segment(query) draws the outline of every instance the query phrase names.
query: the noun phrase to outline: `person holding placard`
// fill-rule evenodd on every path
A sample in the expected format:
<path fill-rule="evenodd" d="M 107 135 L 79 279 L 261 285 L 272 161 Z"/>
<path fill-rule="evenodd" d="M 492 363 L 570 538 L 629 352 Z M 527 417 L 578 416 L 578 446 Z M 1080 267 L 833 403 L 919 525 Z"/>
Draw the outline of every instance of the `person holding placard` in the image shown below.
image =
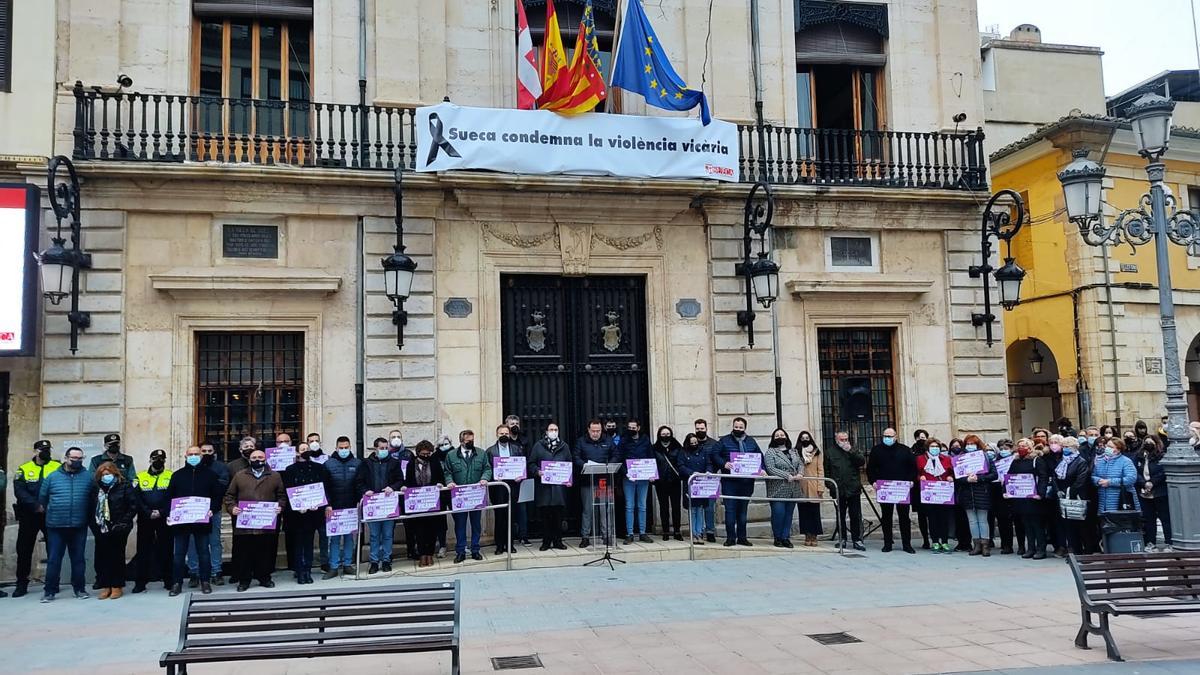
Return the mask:
<path fill-rule="evenodd" d="M 210 557 L 209 537 L 211 532 L 213 513 L 219 510 L 223 492 L 220 478 L 210 465 L 204 465 L 201 449 L 196 445 L 185 450 L 185 465 L 171 473 L 170 485 L 167 490 L 167 497 L 171 510 L 167 516 L 174 542 L 174 548 L 171 595 L 176 597 L 182 590 L 182 580 L 185 574 L 187 553 L 190 545 L 194 546 L 198 561 L 197 573 L 202 593 L 207 594 L 212 592 L 210 583 L 213 567 Z M 205 509 L 194 505 L 202 502 L 208 502 Z"/>
<path fill-rule="evenodd" d="M 989 516 L 989 523 L 998 534 L 1001 542 L 1000 554 L 1005 555 L 1014 553 L 1014 533 L 1017 553 L 1023 555 L 1025 551 L 1025 539 L 1024 526 L 1019 517 L 1014 515 L 1011 503 L 1003 498 L 1004 490 L 1003 480 L 1016 457 L 1013 450 L 1014 444 L 1011 439 L 1001 439 L 996 444 L 996 450 L 991 458 L 997 471 L 997 477 L 990 485 L 990 502 L 992 507 Z"/>
<path fill-rule="evenodd" d="M 826 490 L 824 466 L 824 457 L 809 431 L 803 431 L 798 434 L 797 445 L 804 466 L 803 471 L 805 477 L 809 479 L 801 482 L 803 495 L 808 501 L 797 504 L 798 522 L 799 532 L 805 536 L 804 545 L 808 547 L 818 547 L 818 538 L 823 532 L 821 513 L 821 504 L 818 500 L 822 499 Z"/>
<path fill-rule="evenodd" d="M 294 531 L 292 539 L 292 552 L 293 570 L 299 585 L 314 583 L 312 576 L 314 536 L 319 529 L 323 530 L 326 516 L 333 512 L 328 502 L 328 495 L 332 491 L 329 472 L 323 465 L 313 460 L 316 454 L 307 443 L 301 443 L 298 448 L 296 461 L 284 470 L 282 479 L 288 498 L 288 512 L 292 514 L 289 525 Z"/>
<path fill-rule="evenodd" d="M 767 481 L 766 496 L 772 499 L 798 499 L 803 497 L 802 480 L 804 473 L 804 466 L 799 454 L 794 448 L 786 431 L 778 427 L 773 433 L 768 448 L 764 453 L 764 469 L 768 475 L 780 479 Z M 796 503 L 789 501 L 771 501 L 770 505 L 771 513 L 771 525 L 774 539 L 773 546 L 781 548 L 794 548 L 790 538 L 792 517 Z"/>
<path fill-rule="evenodd" d="M 1005 491 L 1003 496 L 1012 506 L 1013 513 L 1021 519 L 1025 532 L 1025 553 L 1021 554 L 1021 558 L 1041 560 L 1045 558 L 1046 533 L 1041 505 L 1042 498 L 1051 488 L 1050 478 L 1051 474 L 1043 455 L 1047 452 L 1045 446 L 1040 444 L 1035 446 L 1030 440 L 1022 438 L 1016 442 L 1016 458 L 1011 464 L 1005 482 Z M 1033 476 L 1022 481 L 1031 483 L 1031 489 L 1016 496 L 1008 483 L 1013 482 L 1012 476 Z"/>
<path fill-rule="evenodd" d="M 443 462 L 446 479 L 450 487 L 475 483 L 485 486 L 493 479 L 493 469 L 485 451 L 476 448 L 474 442 L 474 431 L 464 430 L 459 433 L 459 447 L 448 454 Z M 473 560 L 484 560 L 480 550 L 481 522 L 482 511 L 477 510 L 452 513 L 455 529 L 455 564 L 461 563 L 466 559 L 467 543 L 467 527 L 470 523 L 470 552 Z"/>
<path fill-rule="evenodd" d="M 91 516 L 89 523 L 95 537 L 95 557 L 96 583 L 100 590 L 99 599 L 117 599 L 122 597 L 126 579 L 126 562 L 125 553 L 128 536 L 132 531 L 137 505 L 133 487 L 125 477 L 119 465 L 113 462 L 103 462 L 96 471 L 91 496 Z"/>
<path fill-rule="evenodd" d="M 406 489 L 434 486 L 441 488 L 445 485 L 446 479 L 442 464 L 434 458 L 436 447 L 429 440 L 422 440 L 416 445 L 414 458 L 407 466 L 404 483 Z M 408 531 L 413 533 L 418 554 L 420 567 L 432 566 L 436 547 L 438 519 L 444 519 L 439 510 L 436 515 L 416 517 L 409 520 L 410 526 Z"/>
<path fill-rule="evenodd" d="M 719 439 L 712 437 L 708 435 L 708 423 L 704 418 L 699 418 L 694 421 L 694 432 L 699 442 L 700 451 L 707 457 L 712 466 L 711 471 L 715 472 L 720 470 L 720 465 L 717 464 L 720 446 Z M 716 505 L 715 501 L 709 501 L 705 514 L 705 540 L 710 543 L 715 543 L 715 509 Z"/>
<path fill-rule="evenodd" d="M 988 520 L 988 513 L 991 507 L 991 484 L 998 476 L 993 462 L 986 454 L 984 441 L 977 435 L 969 434 L 963 440 L 965 451 L 955 458 L 956 501 L 962 508 L 966 517 L 972 544 L 970 555 L 987 557 L 991 555 L 991 544 Z"/>
<path fill-rule="evenodd" d="M 497 442 L 486 449 L 488 460 L 493 469 L 493 480 L 504 480 L 508 487 L 494 486 L 489 489 L 489 499 L 492 504 L 508 504 L 495 511 L 494 527 L 495 555 L 505 554 L 504 545 L 509 541 L 509 524 L 510 516 L 504 511 L 511 508 L 511 522 L 516 531 L 513 535 L 511 552 L 516 553 L 515 544 L 519 539 L 523 545 L 528 545 L 526 504 L 519 501 L 521 484 L 527 471 L 523 447 L 512 441 L 509 429 L 503 425 L 499 425 L 496 429 Z M 509 477 L 517 463 L 520 470 L 516 478 Z"/>
<path fill-rule="evenodd" d="M 253 578 L 264 587 L 271 588 L 275 585 L 271 578 L 274 567 L 278 541 L 278 516 L 287 502 L 286 494 L 280 474 L 272 470 L 266 463 L 266 456 L 263 450 L 255 448 L 250 454 L 247 468 L 233 475 L 223 500 L 225 509 L 234 519 L 232 562 L 239 592 L 247 590 Z M 262 503 L 273 503 L 274 517 L 269 525 L 257 520 L 239 519 L 244 506 L 257 508 Z"/>
<path fill-rule="evenodd" d="M 851 445 L 848 432 L 839 431 L 835 433 L 835 446 L 827 449 L 824 459 L 825 475 L 834 481 L 836 488 L 837 510 L 841 550 L 847 547 L 847 518 L 849 522 L 850 539 L 855 550 L 866 551 L 865 546 L 862 541 L 862 521 L 861 500 L 862 486 L 860 469 L 865 465 L 866 460 L 861 451 Z"/>
<path fill-rule="evenodd" d="M 572 455 L 569 446 L 559 439 L 559 426 L 552 422 L 547 425 L 544 437 L 534 444 L 528 459 L 528 474 L 531 479 L 536 479 L 535 503 L 538 509 L 544 535 L 540 551 L 546 551 L 552 548 L 559 550 L 568 550 L 562 539 L 562 521 L 566 500 L 567 489 L 571 482 Z M 546 468 L 555 468 L 553 475 L 543 475 L 543 463 L 559 463 Z M 568 463 L 565 472 L 558 470 L 562 468 L 562 463 Z"/>
<path fill-rule="evenodd" d="M 224 579 L 222 575 L 223 547 L 221 536 L 221 510 L 219 506 L 213 510 L 208 542 L 212 567 L 212 584 L 223 585 Z M 217 476 L 221 495 L 223 495 L 229 484 L 231 475 L 227 465 L 216 456 L 215 446 L 207 441 L 200 444 L 202 466 L 210 468 Z M 198 580 L 198 557 L 194 541 L 189 546 L 186 562 L 190 579 Z"/>
<path fill-rule="evenodd" d="M 653 448 L 659 477 L 653 484 L 659 506 L 663 541 L 668 541 L 673 532 L 675 540 L 682 541 L 680 519 L 682 488 L 681 475 L 678 468 L 679 454 L 683 448 L 675 437 L 672 427 L 660 426 L 657 432 L 658 441 Z"/>
<path fill-rule="evenodd" d="M 650 480 L 642 478 L 634 480 L 630 475 L 626 460 L 654 460 L 654 454 L 650 440 L 643 435 L 639 419 L 630 419 L 627 424 L 627 435 L 617 447 L 615 461 L 623 465 L 621 470 L 623 492 L 625 496 L 625 511 L 626 537 L 624 541 L 626 545 L 632 544 L 636 535 L 638 541 L 648 543 L 653 540 L 646 534 L 647 505 Z"/>
<path fill-rule="evenodd" d="M 746 434 L 747 422 L 744 417 L 734 417 L 732 425 L 731 433 L 720 438 L 716 458 L 716 462 L 725 474 L 735 473 L 735 460 L 742 460 L 741 466 L 749 466 L 750 455 L 758 455 L 759 471 L 748 475 L 766 475 L 761 468 L 761 450 L 755 439 Z M 729 547 L 736 545 L 752 546 L 747 537 L 748 499 L 728 499 L 724 499 L 726 535 L 724 546 Z M 722 494 L 728 497 L 749 497 L 753 495 L 755 481 L 749 478 L 722 478 Z"/>
<path fill-rule="evenodd" d="M 949 545 L 949 531 L 954 512 L 953 503 L 934 503 L 926 497 L 927 490 L 922 486 L 921 493 L 922 509 L 927 512 L 932 550 L 935 553 L 951 553 L 953 549 Z M 916 459 L 918 480 L 923 483 L 940 482 L 953 485 L 954 475 L 951 459 L 943 452 L 942 443 L 933 437 L 926 441 L 926 453 Z"/>
<path fill-rule="evenodd" d="M 900 442 L 896 430 L 889 427 L 883 431 L 882 440 L 872 448 L 866 464 L 867 480 L 873 485 L 878 481 L 903 481 L 914 483 L 916 479 L 916 460 L 910 447 Z M 902 550 L 911 554 L 915 553 L 911 543 L 911 535 L 910 504 L 889 503 L 880 499 L 881 527 L 884 541 L 882 552 L 892 552 L 894 543 L 893 516 L 898 511 Z M 924 441 L 926 437 L 922 436 L 920 440 Z"/>
<path fill-rule="evenodd" d="M 374 450 L 363 462 L 356 474 L 355 483 L 360 500 L 378 493 L 390 494 L 401 489 L 404 484 L 404 473 L 402 469 L 402 461 L 387 439 L 377 437 L 374 442 Z M 370 541 L 368 574 L 377 574 L 381 568 L 385 572 L 391 572 L 395 525 L 396 520 L 371 520 L 367 524 Z"/>
<path fill-rule="evenodd" d="M 702 474 L 714 471 L 711 455 L 704 451 L 699 439 L 695 433 L 688 433 L 677 457 L 677 466 L 680 472 L 683 485 L 690 486 L 690 477 L 694 474 Z M 699 545 L 705 544 L 705 523 L 712 523 L 713 499 L 692 497 L 686 486 L 683 494 L 684 504 L 688 509 L 691 533 L 693 543 Z"/>
<path fill-rule="evenodd" d="M 922 549 L 929 550 L 930 546 L 927 514 L 921 508 L 919 486 L 919 482 L 914 480 L 910 499 L 912 512 L 916 513 L 919 530 L 923 540 Z M 911 448 L 915 466 L 916 458 L 925 454 L 927 441 L 930 436 L 927 430 L 917 429 L 914 433 L 914 441 Z"/>
<path fill-rule="evenodd" d="M 357 508 L 359 494 L 356 489 L 357 473 L 362 462 L 353 452 L 350 440 L 347 436 L 339 436 L 335 442 L 335 448 L 329 460 L 323 465 L 329 476 L 329 489 L 328 496 L 330 508 L 335 511 Z M 342 534 L 328 535 L 330 568 L 322 578 L 326 580 L 337 577 L 340 570 L 343 575 L 348 576 L 355 574 L 354 566 L 355 550 L 358 538 L 353 534 Z M 322 531 L 328 531 L 323 526 Z"/>

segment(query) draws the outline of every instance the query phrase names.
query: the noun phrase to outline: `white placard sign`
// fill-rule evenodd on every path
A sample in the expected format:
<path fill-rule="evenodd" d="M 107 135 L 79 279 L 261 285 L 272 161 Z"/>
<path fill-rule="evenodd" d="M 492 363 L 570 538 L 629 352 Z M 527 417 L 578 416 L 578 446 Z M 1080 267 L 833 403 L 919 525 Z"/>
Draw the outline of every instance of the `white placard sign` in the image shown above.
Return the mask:
<path fill-rule="evenodd" d="M 431 172 L 459 169 L 482 169 L 521 174 L 603 175 L 639 178 L 705 178 L 731 182 L 740 181 L 737 126 L 716 119 L 706 126 L 696 119 L 589 113 L 569 117 L 548 111 L 462 107 L 449 103 L 417 108 L 415 121 L 417 138 L 416 171 Z"/>

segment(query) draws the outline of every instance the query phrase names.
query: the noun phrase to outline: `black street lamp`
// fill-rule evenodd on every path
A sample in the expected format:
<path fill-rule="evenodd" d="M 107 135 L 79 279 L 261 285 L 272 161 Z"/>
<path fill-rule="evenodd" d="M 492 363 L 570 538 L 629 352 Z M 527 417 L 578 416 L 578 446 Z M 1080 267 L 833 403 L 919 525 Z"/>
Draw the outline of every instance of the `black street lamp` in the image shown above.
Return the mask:
<path fill-rule="evenodd" d="M 1021 285 L 1026 273 L 1011 257 L 1011 240 L 1023 226 L 1026 214 L 1024 202 L 1018 193 L 1008 188 L 994 193 L 984 208 L 981 221 L 981 264 L 968 267 L 969 277 L 982 279 L 984 299 L 984 313 L 972 313 L 972 326 L 985 326 L 987 347 L 991 347 L 994 343 L 992 324 L 996 318 L 992 311 L 990 286 L 987 276 L 992 273 L 998 283 L 1001 307 L 1008 312 L 1019 304 Z M 990 263 L 992 237 L 1007 244 L 1004 265 L 995 270 Z M 998 204 L 1002 198 L 1011 199 L 1011 204 Z"/>
<path fill-rule="evenodd" d="M 417 263 L 409 256 L 405 254 L 405 247 L 403 243 L 402 182 L 402 169 L 397 167 L 394 174 L 394 192 L 395 214 L 394 218 L 396 238 L 392 254 L 380 260 L 385 278 L 385 294 L 394 303 L 393 323 L 397 328 L 397 345 L 400 350 L 403 346 L 403 328 L 407 323 L 407 313 L 403 307 L 405 300 L 410 296 Z"/>
<path fill-rule="evenodd" d="M 1142 196 L 1135 208 L 1122 211 L 1110 226 L 1103 217 L 1101 191 L 1105 168 L 1087 158 L 1087 150 L 1076 150 L 1072 162 L 1059 173 L 1070 220 L 1077 225 L 1085 243 L 1094 246 L 1128 243 L 1133 250 L 1154 240 L 1155 248 L 1164 364 L 1168 446 L 1162 464 L 1166 473 L 1169 508 L 1172 514 L 1172 539 L 1176 547 L 1185 550 L 1200 550 L 1200 505 L 1195 501 L 1200 495 L 1200 458 L 1188 442 L 1188 409 L 1182 384 L 1167 242 L 1190 248 L 1200 242 L 1196 216 L 1190 212 L 1178 209 L 1176 199 L 1164 189 L 1165 166 L 1161 161 L 1169 146 L 1174 101 L 1148 92 L 1128 107 L 1133 132 L 1140 154 L 1147 162 L 1146 169 L 1150 190 Z"/>
<path fill-rule="evenodd" d="M 50 204 L 56 220 L 56 231 L 50 247 L 36 257 L 41 268 L 43 295 L 53 306 L 59 305 L 63 299 L 70 296 L 70 309 L 66 315 L 71 328 L 70 337 L 70 352 L 77 353 L 79 332 L 90 326 L 90 313 L 79 310 L 80 272 L 93 266 L 91 255 L 83 251 L 81 245 L 80 198 L 79 180 L 74 165 L 69 158 L 60 155 L 52 158 L 48 165 L 48 192 Z M 63 238 L 63 220 L 69 218 L 70 248 L 66 248 L 67 241 Z M 58 175 L 60 168 L 65 170 L 66 176 L 61 179 Z"/>
<path fill-rule="evenodd" d="M 769 184 L 764 181 L 757 181 L 746 198 L 744 210 L 743 261 L 735 265 L 735 274 L 746 279 L 745 293 L 746 309 L 737 312 L 737 324 L 747 329 L 748 345 L 754 347 L 754 322 L 756 315 L 753 309 L 753 300 L 757 300 L 764 308 L 769 308 L 779 296 L 779 266 L 768 257 L 766 234 L 772 224 L 774 201 Z M 752 235 L 759 237 L 759 251 L 756 258 L 752 258 Z"/>
<path fill-rule="evenodd" d="M 1043 369 L 1045 358 L 1038 349 L 1036 340 L 1034 340 L 1031 354 L 1028 361 L 1031 372 L 1035 375 L 1040 375 L 1043 371 Z"/>

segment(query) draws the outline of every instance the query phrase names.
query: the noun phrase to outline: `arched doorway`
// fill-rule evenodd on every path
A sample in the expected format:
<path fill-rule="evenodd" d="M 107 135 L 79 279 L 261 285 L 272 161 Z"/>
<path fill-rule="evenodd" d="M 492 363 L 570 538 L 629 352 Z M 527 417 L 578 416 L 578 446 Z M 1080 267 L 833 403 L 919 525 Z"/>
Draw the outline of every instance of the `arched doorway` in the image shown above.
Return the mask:
<path fill-rule="evenodd" d="M 1185 386 L 1188 404 L 1189 420 L 1195 420 L 1200 419 L 1200 334 L 1197 334 L 1191 341 L 1185 354 L 1184 366 Z"/>
<path fill-rule="evenodd" d="M 1052 421 L 1063 415 L 1062 400 L 1058 384 L 1060 374 L 1056 358 L 1047 345 L 1036 338 L 1016 340 L 1006 349 L 1010 422 L 1015 435 L 1029 436 L 1035 427 L 1049 427 Z"/>

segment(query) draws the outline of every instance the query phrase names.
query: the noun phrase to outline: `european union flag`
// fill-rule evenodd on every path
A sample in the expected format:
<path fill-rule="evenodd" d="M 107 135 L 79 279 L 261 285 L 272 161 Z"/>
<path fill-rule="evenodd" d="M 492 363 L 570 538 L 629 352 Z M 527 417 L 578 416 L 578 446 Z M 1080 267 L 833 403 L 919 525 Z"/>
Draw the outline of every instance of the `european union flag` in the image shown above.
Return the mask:
<path fill-rule="evenodd" d="M 623 22 L 610 85 L 631 92 L 641 94 L 649 105 L 669 110 L 689 110 L 699 105 L 703 124 L 710 124 L 711 118 L 706 97 L 703 92 L 689 89 L 671 65 L 641 5 L 640 0 L 628 0 L 627 12 Z"/>

